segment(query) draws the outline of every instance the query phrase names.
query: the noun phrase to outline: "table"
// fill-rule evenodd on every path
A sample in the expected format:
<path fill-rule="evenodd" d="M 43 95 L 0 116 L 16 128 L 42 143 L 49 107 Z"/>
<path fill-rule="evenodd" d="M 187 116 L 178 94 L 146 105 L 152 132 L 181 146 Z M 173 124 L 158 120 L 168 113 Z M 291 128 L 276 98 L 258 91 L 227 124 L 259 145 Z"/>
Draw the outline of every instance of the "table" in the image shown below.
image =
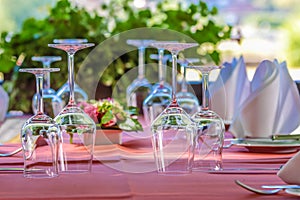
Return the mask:
<path fill-rule="evenodd" d="M 0 199 L 147 199 L 205 199 L 220 200 L 228 199 L 232 200 L 239 199 L 285 199 L 285 200 L 297 198 L 283 192 L 276 195 L 265 196 L 252 193 L 241 188 L 234 183 L 234 180 L 240 180 L 252 186 L 258 186 L 264 184 L 284 184 L 276 174 L 261 173 L 241 174 L 212 174 L 201 172 L 194 172 L 190 174 L 178 176 L 160 175 L 152 171 L 142 173 L 145 166 L 151 166 L 155 161 L 148 160 L 146 164 L 144 159 L 138 159 L 139 156 L 151 148 L 151 142 L 149 138 L 138 138 L 131 135 L 124 134 L 123 145 L 96 146 L 92 173 L 88 174 L 61 174 L 59 177 L 50 179 L 26 179 L 21 172 L 7 173 L 0 173 Z M 261 167 L 278 168 L 288 160 L 295 153 L 283 154 L 269 154 L 249 153 L 246 149 L 238 147 L 232 147 L 229 149 L 224 150 L 224 168 L 243 167 Z M 22 154 L 20 153 L 12 157 L 0 158 L 0 167 L 22 167 Z M 6 144 L 0 147 L 0 153 L 12 150 L 20 146 L 14 142 L 13 144 Z M 106 148 L 106 156 L 113 152 L 110 158 L 99 159 L 98 153 L 103 151 Z M 128 166 L 134 166 L 139 173 L 128 173 Z"/>

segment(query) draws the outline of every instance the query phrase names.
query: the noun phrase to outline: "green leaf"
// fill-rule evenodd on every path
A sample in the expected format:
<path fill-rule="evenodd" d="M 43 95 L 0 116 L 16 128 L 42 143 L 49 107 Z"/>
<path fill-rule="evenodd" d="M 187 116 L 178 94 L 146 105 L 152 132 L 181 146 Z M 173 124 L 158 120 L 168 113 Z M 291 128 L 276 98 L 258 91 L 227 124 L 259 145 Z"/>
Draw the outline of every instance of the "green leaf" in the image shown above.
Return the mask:
<path fill-rule="evenodd" d="M 125 122 L 118 124 L 118 125 L 122 130 L 127 131 L 142 131 L 143 129 L 142 125 L 139 123 L 137 119 L 127 118 Z"/>
<path fill-rule="evenodd" d="M 113 119 L 114 116 L 113 115 L 111 112 L 107 112 L 102 116 L 101 120 L 101 124 L 105 124 L 109 122 L 109 121 Z"/>

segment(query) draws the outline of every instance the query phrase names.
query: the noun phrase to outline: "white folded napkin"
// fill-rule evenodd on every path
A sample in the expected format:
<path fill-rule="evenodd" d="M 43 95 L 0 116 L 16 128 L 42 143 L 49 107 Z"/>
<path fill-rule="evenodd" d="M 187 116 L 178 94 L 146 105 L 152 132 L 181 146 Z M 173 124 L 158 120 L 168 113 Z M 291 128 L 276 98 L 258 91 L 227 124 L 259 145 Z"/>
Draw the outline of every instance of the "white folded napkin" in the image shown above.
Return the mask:
<path fill-rule="evenodd" d="M 285 182 L 289 184 L 295 184 L 300 185 L 300 175 L 299 171 L 300 161 L 300 152 L 299 152 L 291 158 L 277 173 L 278 176 Z"/>
<path fill-rule="evenodd" d="M 288 134 L 298 127 L 300 120 L 300 100 L 298 91 L 295 83 L 289 75 L 285 62 L 280 64 L 276 61 L 273 62 L 265 60 L 257 68 L 251 83 L 251 92 L 247 99 L 243 102 L 230 127 L 229 131 L 238 138 L 249 137 L 268 137 L 274 134 Z"/>
<path fill-rule="evenodd" d="M 275 59 L 274 63 L 279 67 L 280 79 L 280 93 L 278 105 L 280 109 L 277 110 L 276 122 L 276 126 L 274 126 L 273 132 L 276 133 L 288 134 L 290 133 L 298 127 L 300 122 L 300 101 L 299 92 L 296 84 L 290 75 L 288 71 L 286 62 L 282 62 L 280 65 Z"/>
<path fill-rule="evenodd" d="M 230 123 L 239 107 L 246 99 L 250 93 L 250 82 L 248 79 L 244 60 L 242 56 L 238 60 L 234 58 L 231 63 L 225 62 L 223 65 L 225 66 L 221 70 L 219 75 L 214 83 L 215 84 L 211 84 L 209 89 L 211 96 L 211 109 L 217 113 L 224 121 Z"/>

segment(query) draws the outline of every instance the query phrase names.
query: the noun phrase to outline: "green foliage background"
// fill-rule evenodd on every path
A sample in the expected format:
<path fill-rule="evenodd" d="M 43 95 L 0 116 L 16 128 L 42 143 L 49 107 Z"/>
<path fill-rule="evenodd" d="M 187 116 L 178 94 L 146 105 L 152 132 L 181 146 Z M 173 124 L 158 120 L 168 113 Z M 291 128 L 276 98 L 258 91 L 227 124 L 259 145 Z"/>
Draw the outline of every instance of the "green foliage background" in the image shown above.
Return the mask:
<path fill-rule="evenodd" d="M 22 110 L 27 113 L 31 112 L 31 99 L 35 91 L 35 80 L 31 74 L 13 72 L 17 70 L 16 63 L 17 59 L 22 53 L 26 56 L 21 68 L 39 66 L 42 64 L 30 61 L 32 56 L 56 55 L 62 56 L 63 60 L 52 64 L 52 67 L 57 67 L 61 68 L 59 75 L 51 76 L 51 82 L 52 88 L 57 89 L 66 82 L 67 72 L 67 58 L 65 52 L 47 47 L 55 38 L 86 38 L 96 46 L 106 39 L 118 33 L 136 28 L 145 27 L 158 27 L 178 31 L 192 38 L 200 44 L 209 46 L 207 53 L 214 59 L 216 63 L 220 62 L 220 54 L 217 50 L 216 47 L 219 42 L 230 38 L 231 27 L 223 24 L 217 24 L 212 18 L 218 14 L 216 7 L 210 8 L 204 3 L 200 1 L 198 5 L 192 4 L 187 6 L 179 3 L 175 4 L 168 0 L 165 0 L 158 4 L 156 9 L 152 10 L 147 8 L 137 9 L 132 6 L 133 0 L 115 0 L 103 5 L 100 9 L 107 16 L 101 16 L 94 12 L 89 12 L 81 8 L 75 7 L 67 0 L 59 0 L 55 6 L 51 8 L 49 16 L 42 19 L 30 18 L 24 21 L 22 28 L 18 33 L 13 35 L 10 40 L 7 40 L 9 33 L 5 32 L 1 33 L 0 47 L 3 51 L 0 55 L 0 71 L 4 72 L 7 80 L 4 85 L 10 96 L 10 109 Z M 122 56 L 112 64 L 100 79 L 100 86 L 108 88 L 114 85 L 118 79 L 132 66 L 137 66 L 137 58 L 136 53 L 132 52 Z M 75 72 L 79 67 L 91 49 L 85 49 L 77 53 L 75 57 Z M 108 58 L 113 55 L 107 49 L 106 56 Z"/>

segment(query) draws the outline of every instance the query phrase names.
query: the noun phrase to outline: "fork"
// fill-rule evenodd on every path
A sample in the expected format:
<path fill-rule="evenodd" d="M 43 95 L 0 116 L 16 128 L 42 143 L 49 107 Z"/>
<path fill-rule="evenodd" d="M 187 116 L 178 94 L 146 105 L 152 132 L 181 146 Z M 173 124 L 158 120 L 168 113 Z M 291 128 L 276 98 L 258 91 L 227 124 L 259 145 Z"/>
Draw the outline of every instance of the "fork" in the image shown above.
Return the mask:
<path fill-rule="evenodd" d="M 271 195 L 279 193 L 280 191 L 284 189 L 285 188 L 280 188 L 268 190 L 257 189 L 245 184 L 238 180 L 235 180 L 235 183 L 245 189 L 249 191 L 253 192 L 257 194 L 266 195 Z"/>
<path fill-rule="evenodd" d="M 0 154 L 0 157 L 8 157 L 16 154 L 20 152 L 21 150 L 22 152 L 22 147 L 19 148 L 9 153 L 4 153 Z"/>

